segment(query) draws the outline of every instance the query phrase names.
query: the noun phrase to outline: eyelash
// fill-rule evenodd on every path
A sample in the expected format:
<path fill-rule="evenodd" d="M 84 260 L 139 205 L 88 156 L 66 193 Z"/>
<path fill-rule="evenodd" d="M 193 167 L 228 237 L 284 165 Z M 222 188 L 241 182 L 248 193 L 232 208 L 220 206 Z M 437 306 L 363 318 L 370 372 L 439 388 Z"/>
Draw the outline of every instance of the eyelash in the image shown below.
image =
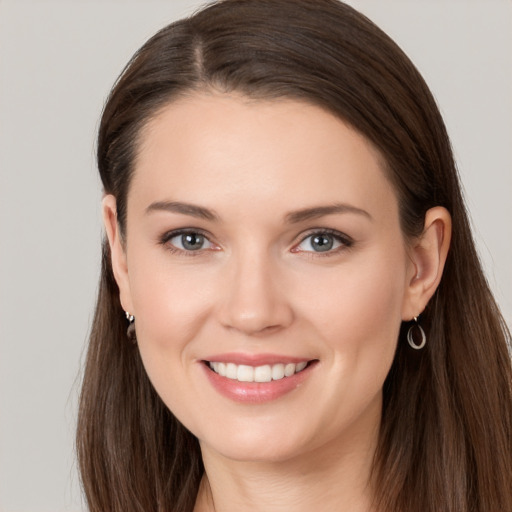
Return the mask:
<path fill-rule="evenodd" d="M 305 254 L 309 257 L 327 257 L 335 255 L 345 250 L 349 249 L 353 246 L 354 242 L 349 236 L 339 231 L 327 228 L 316 228 L 311 230 L 292 248 L 291 252 L 297 253 L 301 252 Z M 209 238 L 209 234 L 199 229 L 185 228 L 187 229 L 180 229 L 168 232 L 162 235 L 159 240 L 160 244 L 166 247 L 170 253 L 193 257 L 204 254 L 207 249 L 189 250 L 184 250 L 176 247 L 169 243 L 171 239 L 186 234 L 199 235 L 205 238 L 208 242 L 212 243 Z M 304 243 L 307 239 L 318 235 L 325 235 L 332 236 L 337 242 L 341 244 L 339 247 L 323 252 L 319 251 L 305 251 L 297 250 L 297 247 Z"/>
<path fill-rule="evenodd" d="M 195 235 L 199 235 L 203 237 L 209 241 L 209 234 L 199 229 L 188 228 L 184 229 L 180 229 L 168 232 L 161 236 L 159 243 L 164 246 L 165 246 L 167 250 L 173 254 L 177 254 L 191 257 L 198 256 L 204 254 L 205 250 L 203 249 L 195 250 L 184 250 L 176 247 L 169 243 L 171 239 L 172 239 L 181 235 L 185 235 L 190 234 Z"/>
<path fill-rule="evenodd" d="M 325 228 L 316 228 L 311 230 L 301 239 L 299 243 L 294 246 L 291 252 L 303 252 L 309 257 L 328 257 L 336 255 L 351 248 L 354 243 L 353 239 L 341 232 L 333 229 Z M 325 235 L 332 236 L 335 240 L 341 244 L 339 247 L 323 252 L 319 251 L 304 251 L 296 250 L 296 248 L 306 241 L 309 238 L 321 235 Z"/>

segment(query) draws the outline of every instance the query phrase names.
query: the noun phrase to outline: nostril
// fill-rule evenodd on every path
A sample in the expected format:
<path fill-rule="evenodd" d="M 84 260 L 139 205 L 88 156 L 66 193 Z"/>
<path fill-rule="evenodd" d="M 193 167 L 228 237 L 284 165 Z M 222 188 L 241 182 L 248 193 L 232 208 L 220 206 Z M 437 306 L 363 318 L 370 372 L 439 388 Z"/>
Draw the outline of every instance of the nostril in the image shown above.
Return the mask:
<path fill-rule="evenodd" d="M 227 329 L 242 332 L 247 335 L 255 337 L 260 336 L 265 336 L 270 335 L 280 330 L 285 326 L 276 324 L 272 325 L 264 325 L 262 328 L 261 324 L 253 321 L 242 321 L 238 322 L 232 322 L 224 324 Z"/>

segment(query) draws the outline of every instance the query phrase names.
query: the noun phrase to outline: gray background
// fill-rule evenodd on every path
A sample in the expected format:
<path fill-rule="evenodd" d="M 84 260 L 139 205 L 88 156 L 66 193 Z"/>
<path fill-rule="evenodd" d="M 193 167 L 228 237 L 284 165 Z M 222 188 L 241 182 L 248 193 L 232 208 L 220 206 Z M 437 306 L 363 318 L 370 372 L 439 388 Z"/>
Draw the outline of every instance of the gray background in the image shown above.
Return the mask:
<path fill-rule="evenodd" d="M 0 0 L 0 512 L 83 511 L 74 459 L 73 439 L 81 361 L 92 315 L 98 272 L 101 231 L 99 209 L 101 193 L 94 162 L 94 138 L 101 108 L 109 88 L 129 57 L 152 33 L 170 21 L 193 11 L 201 1 L 83 1 Z M 422 72 L 438 100 L 452 138 L 483 263 L 508 322 L 512 324 L 512 61 L 512 3 L 507 0 L 468 0 L 432 1 L 352 0 L 352 4 L 372 18 L 400 44 Z"/>

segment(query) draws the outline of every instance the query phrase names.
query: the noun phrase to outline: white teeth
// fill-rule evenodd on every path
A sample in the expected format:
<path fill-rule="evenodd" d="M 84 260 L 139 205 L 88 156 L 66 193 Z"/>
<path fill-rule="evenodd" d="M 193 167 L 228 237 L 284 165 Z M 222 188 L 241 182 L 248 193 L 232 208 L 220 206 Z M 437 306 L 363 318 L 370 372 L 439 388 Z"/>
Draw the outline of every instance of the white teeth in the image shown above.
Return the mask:
<path fill-rule="evenodd" d="M 254 380 L 254 368 L 250 366 L 244 365 L 240 365 L 238 366 L 237 375 L 237 380 L 241 382 L 253 382 Z"/>
<path fill-rule="evenodd" d="M 227 363 L 226 368 L 226 377 L 232 379 L 237 379 L 237 365 L 236 365 L 232 363 Z"/>
<path fill-rule="evenodd" d="M 210 368 L 215 372 L 224 377 L 242 382 L 269 382 L 273 380 L 279 380 L 286 377 L 289 377 L 305 369 L 307 362 L 296 363 L 289 363 L 285 364 L 281 363 L 273 365 L 266 365 L 255 367 L 247 365 L 237 365 L 233 363 L 213 362 L 209 363 Z"/>
<path fill-rule="evenodd" d="M 302 371 L 307 365 L 307 362 L 301 362 L 296 365 L 296 370 L 294 371 L 298 372 Z"/>
<path fill-rule="evenodd" d="M 277 364 L 272 367 L 272 380 L 279 380 L 283 378 L 285 374 L 284 371 L 284 364 Z"/>
<path fill-rule="evenodd" d="M 284 368 L 284 371 L 285 377 L 289 377 L 293 375 L 294 374 L 296 369 L 296 365 L 292 363 L 288 363 Z"/>
<path fill-rule="evenodd" d="M 272 370 L 270 366 L 268 365 L 264 365 L 266 366 L 260 366 L 255 368 L 254 371 L 254 381 L 257 382 L 270 382 L 272 379 Z"/>

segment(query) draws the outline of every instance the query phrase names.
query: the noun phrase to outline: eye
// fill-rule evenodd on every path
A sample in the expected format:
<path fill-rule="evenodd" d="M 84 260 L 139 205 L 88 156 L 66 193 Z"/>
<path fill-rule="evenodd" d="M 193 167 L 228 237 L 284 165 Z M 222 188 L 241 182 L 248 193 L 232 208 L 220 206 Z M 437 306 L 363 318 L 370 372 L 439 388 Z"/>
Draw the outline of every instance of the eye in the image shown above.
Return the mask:
<path fill-rule="evenodd" d="M 352 240 L 344 234 L 328 230 L 325 231 L 318 231 L 307 236 L 298 245 L 294 247 L 293 252 L 311 252 L 322 253 L 334 252 L 338 249 L 352 246 Z"/>
<path fill-rule="evenodd" d="M 162 240 L 162 242 L 171 248 L 169 249 L 186 252 L 193 252 L 203 250 L 213 249 L 216 247 L 208 239 L 205 235 L 196 231 L 185 231 L 175 232 L 177 231 L 166 234 Z"/>

